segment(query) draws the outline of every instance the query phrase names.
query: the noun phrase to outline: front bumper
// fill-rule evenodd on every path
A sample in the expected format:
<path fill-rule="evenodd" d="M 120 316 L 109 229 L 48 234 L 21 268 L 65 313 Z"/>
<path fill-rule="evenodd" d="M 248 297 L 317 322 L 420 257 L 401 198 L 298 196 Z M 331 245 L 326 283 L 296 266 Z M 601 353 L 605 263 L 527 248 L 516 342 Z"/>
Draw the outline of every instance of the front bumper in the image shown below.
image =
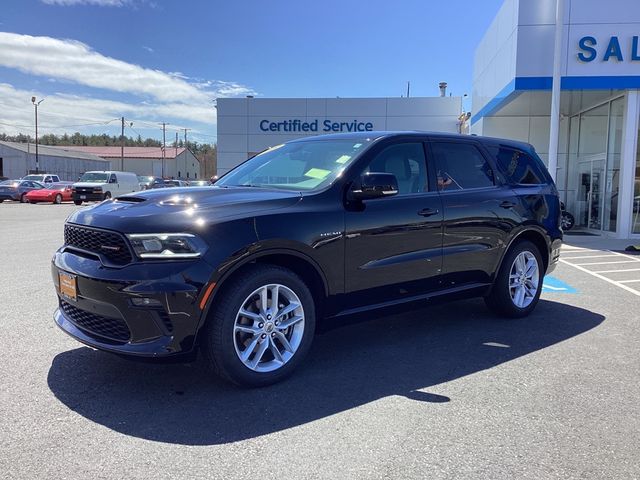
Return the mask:
<path fill-rule="evenodd" d="M 20 199 L 20 194 L 18 193 L 13 193 L 3 192 L 1 193 L 0 194 L 0 200 L 11 200 L 16 201 Z"/>
<path fill-rule="evenodd" d="M 65 332 L 82 343 L 95 348 L 119 354 L 142 357 L 168 357 L 191 353 L 195 349 L 197 333 L 201 323 L 202 313 L 199 307 L 200 297 L 211 274 L 211 269 L 206 262 L 200 260 L 189 262 L 136 262 L 121 268 L 109 268 L 103 265 L 99 259 L 87 258 L 61 248 L 54 256 L 52 263 L 52 275 L 58 298 L 59 305 L 54 314 L 55 323 Z M 60 294 L 59 271 L 76 277 L 77 298 L 73 300 Z M 132 298 L 148 298 L 157 304 L 146 306 L 135 306 Z"/>
<path fill-rule="evenodd" d="M 73 193 L 72 196 L 73 201 L 102 201 L 104 198 L 104 193 L 80 192 L 82 193 Z"/>

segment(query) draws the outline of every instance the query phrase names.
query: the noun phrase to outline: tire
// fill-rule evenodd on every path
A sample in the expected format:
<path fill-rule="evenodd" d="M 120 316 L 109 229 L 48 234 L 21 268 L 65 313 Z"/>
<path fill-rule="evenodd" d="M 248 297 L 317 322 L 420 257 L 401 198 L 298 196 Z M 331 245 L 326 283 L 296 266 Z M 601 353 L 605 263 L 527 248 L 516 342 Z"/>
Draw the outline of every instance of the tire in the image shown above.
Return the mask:
<path fill-rule="evenodd" d="M 534 244 L 528 241 L 522 241 L 511 247 L 507 253 L 497 274 L 490 294 L 484 299 L 488 308 L 499 315 L 512 318 L 520 318 L 529 315 L 538 303 L 542 288 L 544 275 L 544 267 L 539 250 Z M 535 259 L 536 272 L 529 275 L 522 275 L 523 259 L 530 269 Z M 519 265 L 515 265 L 518 258 Z M 521 275 L 512 279 L 514 275 Z"/>
<path fill-rule="evenodd" d="M 74 200 L 74 204 L 77 205 L 82 205 L 83 201 L 82 203 L 82 200 Z"/>
<path fill-rule="evenodd" d="M 257 265 L 230 279 L 218 296 L 210 311 L 200 343 L 207 362 L 219 376 L 237 385 L 245 387 L 261 387 L 278 382 L 289 376 L 302 361 L 310 349 L 315 329 L 315 311 L 313 298 L 307 286 L 296 274 L 284 268 L 270 265 Z M 279 311 L 289 306 L 298 305 L 295 309 L 285 313 L 283 317 L 273 316 L 270 306 L 265 312 L 261 307 L 262 294 L 265 290 L 269 306 L 277 284 Z M 240 315 L 241 310 L 253 314 L 249 316 Z M 290 350 L 280 341 L 283 337 Z M 248 351 L 245 359 L 240 357 Z M 286 321 L 287 327 L 281 328 Z"/>
<path fill-rule="evenodd" d="M 104 195 L 103 200 L 107 200 L 112 198 L 111 194 L 110 192 L 106 192 Z"/>
<path fill-rule="evenodd" d="M 575 219 L 574 217 L 571 213 L 564 211 L 561 214 L 561 227 L 563 231 L 567 231 L 573 228 L 573 227 L 575 223 Z"/>
<path fill-rule="evenodd" d="M 22 194 L 21 194 L 19 199 L 20 203 L 25 203 L 27 202 L 26 198 L 26 194 L 24 193 Z"/>
<path fill-rule="evenodd" d="M 62 198 L 61 194 L 57 194 L 55 198 L 54 199 L 53 203 L 56 204 L 61 204 L 62 202 Z"/>

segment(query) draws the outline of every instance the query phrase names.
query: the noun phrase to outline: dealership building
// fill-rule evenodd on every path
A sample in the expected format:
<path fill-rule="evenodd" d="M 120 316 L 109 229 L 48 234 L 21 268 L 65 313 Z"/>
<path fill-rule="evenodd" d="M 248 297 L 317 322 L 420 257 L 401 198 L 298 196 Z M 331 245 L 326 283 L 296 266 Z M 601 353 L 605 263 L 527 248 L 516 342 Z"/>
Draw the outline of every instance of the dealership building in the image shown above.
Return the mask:
<path fill-rule="evenodd" d="M 522 140 L 531 143 L 545 161 L 549 162 L 552 95 L 556 30 L 556 15 L 560 20 L 558 60 L 560 84 L 558 147 L 556 180 L 567 210 L 575 216 L 577 228 L 593 233 L 621 238 L 640 237 L 640 158 L 638 154 L 638 135 L 640 115 L 640 3 L 636 0 L 564 0 L 559 4 L 565 8 L 556 11 L 556 0 L 506 0 L 476 50 L 473 82 L 472 133 Z"/>
<path fill-rule="evenodd" d="M 576 231 L 620 238 L 640 238 L 640 156 L 638 150 L 640 118 L 640 0 L 559 0 L 559 10 L 556 0 L 506 0 L 475 51 L 473 78 L 471 133 L 520 140 L 531 143 L 546 163 L 555 165 L 556 182 L 567 210 L 576 217 Z M 461 97 L 426 98 L 330 98 L 274 99 L 262 98 L 218 99 L 218 174 L 223 174 L 250 156 L 270 146 L 304 136 L 339 132 L 381 130 L 419 130 L 461 132 L 464 121 Z M 556 111 L 560 114 L 552 116 L 552 92 L 554 65 L 560 93 Z M 550 151 L 550 137 L 558 138 L 557 155 Z M 556 30 L 556 17 L 562 27 Z"/>
<path fill-rule="evenodd" d="M 314 135 L 347 132 L 393 130 L 424 130 L 450 132 L 460 132 L 462 104 L 461 97 L 434 97 L 360 98 L 221 98 L 217 100 L 217 174 L 221 175 L 253 155 L 267 148 L 293 139 Z"/>

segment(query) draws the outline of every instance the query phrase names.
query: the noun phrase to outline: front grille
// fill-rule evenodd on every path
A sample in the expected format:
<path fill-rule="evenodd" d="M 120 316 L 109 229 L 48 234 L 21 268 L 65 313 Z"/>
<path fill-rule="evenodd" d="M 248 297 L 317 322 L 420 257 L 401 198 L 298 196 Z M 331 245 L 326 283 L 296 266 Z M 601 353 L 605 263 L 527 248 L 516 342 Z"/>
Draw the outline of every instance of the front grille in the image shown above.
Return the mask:
<path fill-rule="evenodd" d="M 60 307 L 67 318 L 79 328 L 90 334 L 114 341 L 119 342 L 127 342 L 130 337 L 130 332 L 126 323 L 121 319 L 105 317 L 82 310 L 74 306 L 63 300 L 60 300 Z"/>
<path fill-rule="evenodd" d="M 124 238 L 121 234 L 106 231 L 66 224 L 64 232 L 65 242 L 67 246 L 75 247 L 80 249 L 98 254 L 103 256 L 115 265 L 126 265 L 132 261 L 132 256 Z"/>
<path fill-rule="evenodd" d="M 159 314 L 160 318 L 168 332 L 168 333 L 172 333 L 173 331 L 173 325 L 166 311 L 163 308 L 158 311 L 158 316 Z"/>
<path fill-rule="evenodd" d="M 92 187 L 75 187 L 74 189 L 76 193 L 81 194 L 89 194 L 94 193 L 94 188 Z"/>

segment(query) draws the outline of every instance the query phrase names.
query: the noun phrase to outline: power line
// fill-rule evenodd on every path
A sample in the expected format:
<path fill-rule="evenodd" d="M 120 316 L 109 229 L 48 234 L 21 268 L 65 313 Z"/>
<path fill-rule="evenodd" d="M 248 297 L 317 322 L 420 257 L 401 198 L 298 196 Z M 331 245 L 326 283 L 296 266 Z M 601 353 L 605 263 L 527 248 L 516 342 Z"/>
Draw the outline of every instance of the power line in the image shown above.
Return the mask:
<path fill-rule="evenodd" d="M 66 128 L 81 127 L 86 126 L 103 125 L 107 125 L 114 120 L 100 122 L 96 122 L 81 124 L 69 125 L 47 126 L 45 128 L 55 129 Z M 0 125 L 10 126 L 13 127 L 28 128 L 33 129 L 35 125 L 19 125 L 0 122 Z M 42 124 L 40 124 L 40 128 L 42 128 Z M 120 119 L 115 119 L 118 120 Z"/>

